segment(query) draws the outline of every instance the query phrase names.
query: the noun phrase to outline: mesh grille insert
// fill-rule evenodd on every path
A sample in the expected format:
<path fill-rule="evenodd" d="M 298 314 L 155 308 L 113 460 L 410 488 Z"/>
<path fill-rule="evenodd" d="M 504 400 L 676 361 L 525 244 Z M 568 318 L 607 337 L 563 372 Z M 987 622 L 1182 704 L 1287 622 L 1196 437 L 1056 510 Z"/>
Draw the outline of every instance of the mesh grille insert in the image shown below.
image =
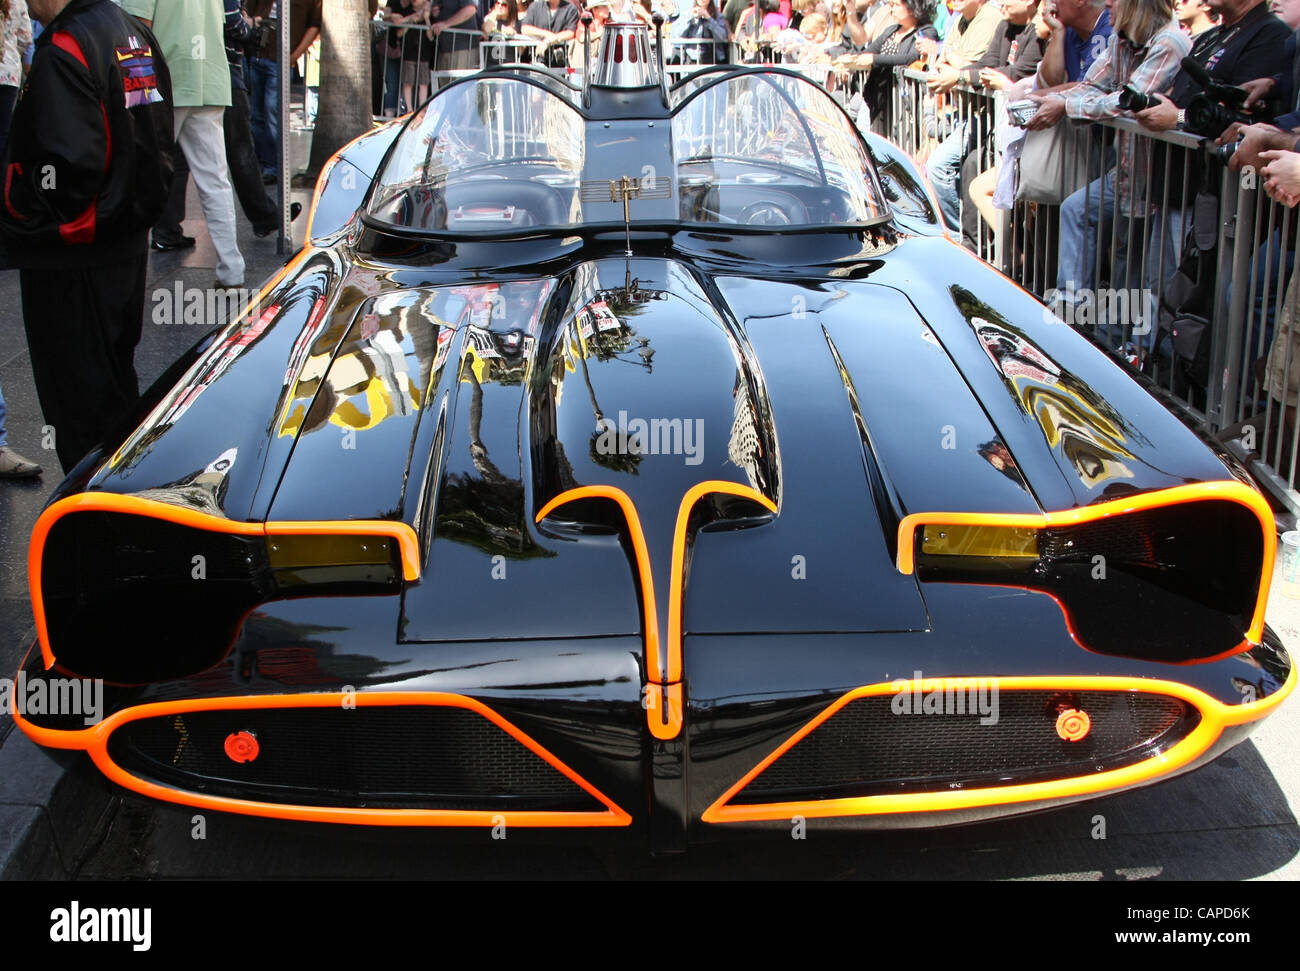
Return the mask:
<path fill-rule="evenodd" d="M 109 757 L 128 772 L 185 790 L 267 802 L 305 805 L 383 808 L 550 810 L 600 812 L 607 807 L 482 715 L 463 708 L 417 705 L 201 711 L 136 720 L 115 731 L 109 741 Z M 254 761 L 236 764 L 224 752 L 226 736 L 243 730 L 255 734 L 260 752 Z"/>
<path fill-rule="evenodd" d="M 980 714 L 894 713 L 894 694 L 856 698 L 791 748 L 730 801 L 737 805 L 804 799 L 839 798 L 916 791 L 1002 786 L 1074 776 L 1135 764 L 1172 746 L 1197 726 L 1200 712 L 1176 698 L 1139 692 L 1011 690 L 999 691 L 996 723 L 983 725 Z M 1091 720 L 1091 732 L 1080 742 L 1064 742 L 1055 730 L 1060 705 L 1086 710 Z M 967 711 L 974 693 L 967 691 Z M 914 704 L 924 695 L 913 694 Z"/>

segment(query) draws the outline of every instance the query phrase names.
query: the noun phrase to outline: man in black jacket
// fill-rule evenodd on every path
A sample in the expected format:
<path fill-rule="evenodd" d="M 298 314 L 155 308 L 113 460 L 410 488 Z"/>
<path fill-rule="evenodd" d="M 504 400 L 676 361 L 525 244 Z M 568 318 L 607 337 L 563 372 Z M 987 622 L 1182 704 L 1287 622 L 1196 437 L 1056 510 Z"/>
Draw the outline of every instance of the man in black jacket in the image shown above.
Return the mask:
<path fill-rule="evenodd" d="M 1240 85 L 1260 77 L 1280 73 L 1284 65 L 1284 47 L 1291 32 L 1284 23 L 1269 12 L 1268 0 L 1211 0 L 1206 5 L 1222 17 L 1219 27 L 1204 32 L 1195 39 L 1190 56 L 1215 80 L 1230 85 Z M 1185 110 L 1202 88 L 1198 81 L 1184 69 L 1176 76 L 1169 96 L 1158 94 L 1159 105 L 1137 113 L 1137 120 L 1151 131 L 1184 130 Z M 1209 132 L 1209 137 L 1216 138 L 1221 132 Z"/>
<path fill-rule="evenodd" d="M 171 176 L 171 79 L 152 33 L 108 0 L 28 0 L 32 15 L 47 25 L 36 44 L 32 66 L 15 112 L 5 153 L 0 235 L 9 265 L 20 269 L 23 312 L 35 381 L 46 423 L 54 428 L 56 452 L 65 471 L 111 434 L 136 406 L 139 391 L 132 357 L 140 337 L 145 298 L 148 232 L 167 197 Z"/>

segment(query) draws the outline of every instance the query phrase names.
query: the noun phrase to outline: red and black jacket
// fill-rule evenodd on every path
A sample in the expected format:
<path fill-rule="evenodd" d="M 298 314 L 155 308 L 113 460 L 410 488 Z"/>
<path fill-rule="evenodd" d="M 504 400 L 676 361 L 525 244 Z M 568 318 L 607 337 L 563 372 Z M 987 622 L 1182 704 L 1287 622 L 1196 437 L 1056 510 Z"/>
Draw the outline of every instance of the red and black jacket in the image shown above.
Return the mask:
<path fill-rule="evenodd" d="M 172 95 L 170 76 L 152 32 L 109 0 L 72 0 L 37 39 L 32 66 L 14 114 L 3 163 L 3 204 L 0 208 L 0 237 L 8 266 L 34 268 L 103 264 L 134 257 L 146 251 L 147 232 L 164 207 L 171 181 Z"/>

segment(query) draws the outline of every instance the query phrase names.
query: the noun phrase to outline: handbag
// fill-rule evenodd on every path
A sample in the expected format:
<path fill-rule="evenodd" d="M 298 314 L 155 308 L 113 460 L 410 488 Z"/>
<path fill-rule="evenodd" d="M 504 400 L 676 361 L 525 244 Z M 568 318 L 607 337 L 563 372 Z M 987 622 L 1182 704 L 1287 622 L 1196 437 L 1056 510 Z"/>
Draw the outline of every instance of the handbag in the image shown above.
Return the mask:
<path fill-rule="evenodd" d="M 1157 354 L 1150 359 L 1157 381 L 1181 395 L 1203 391 L 1208 385 L 1216 268 L 1214 251 L 1217 245 L 1214 229 L 1217 223 L 1217 198 L 1203 191 L 1196 196 L 1192 225 L 1187 235 L 1178 268 L 1168 279 L 1162 288 L 1157 327 Z"/>
<path fill-rule="evenodd" d="M 1071 194 L 1088 182 L 1089 126 L 1061 122 L 1048 129 L 1027 131 L 1019 162 L 1016 198 L 1020 201 L 1059 205 Z"/>

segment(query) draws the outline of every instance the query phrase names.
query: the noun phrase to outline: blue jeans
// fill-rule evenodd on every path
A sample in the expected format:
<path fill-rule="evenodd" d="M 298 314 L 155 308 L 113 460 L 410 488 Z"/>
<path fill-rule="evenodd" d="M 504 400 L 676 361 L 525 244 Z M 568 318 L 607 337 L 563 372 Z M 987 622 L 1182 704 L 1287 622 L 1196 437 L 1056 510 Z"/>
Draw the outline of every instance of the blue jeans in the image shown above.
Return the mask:
<path fill-rule="evenodd" d="M 396 114 L 400 113 L 399 107 L 401 91 L 401 60 L 396 58 L 386 58 L 385 64 L 383 100 L 383 108 L 385 112 L 391 110 Z"/>
<path fill-rule="evenodd" d="M 1163 281 L 1156 279 L 1161 269 L 1159 250 L 1165 249 L 1163 272 L 1166 277 L 1177 268 L 1176 242 L 1180 239 L 1183 217 L 1181 211 L 1170 211 L 1165 221 L 1134 220 L 1116 212 L 1115 174 L 1113 169 L 1066 198 L 1060 208 L 1057 292 L 1068 301 L 1091 300 L 1093 324 L 1106 324 L 1097 332 L 1116 348 L 1126 339 L 1122 326 L 1131 324 L 1134 328 L 1130 335 L 1135 343 L 1150 349 L 1155 347 L 1158 299 Z M 1103 251 L 1114 247 L 1111 254 L 1110 293 L 1102 294 L 1097 287 L 1098 235 Z M 1148 232 L 1146 269 L 1144 274 L 1139 261 Z M 1127 319 L 1108 319 L 1111 311 L 1127 312 Z M 1135 259 L 1131 266 L 1129 257 L 1130 233 Z"/>
<path fill-rule="evenodd" d="M 264 171 L 279 171 L 279 132 L 280 110 L 279 87 L 279 67 L 277 61 L 254 57 L 246 60 L 245 78 L 248 90 L 254 146 L 258 160 Z"/>
<path fill-rule="evenodd" d="M 1060 293 L 1067 294 L 1083 290 L 1096 291 L 1097 239 L 1099 224 L 1104 243 L 1109 241 L 1115 201 L 1114 175 L 1113 170 L 1065 198 L 1059 209 L 1059 254 L 1057 288 Z M 1120 233 L 1121 243 L 1126 236 Z"/>
<path fill-rule="evenodd" d="M 967 154 L 968 122 L 960 121 L 929 157 L 927 164 L 927 174 L 940 204 L 940 209 L 949 228 L 960 232 L 960 206 L 959 187 L 962 162 Z"/>
<path fill-rule="evenodd" d="M 2 389 L 0 389 L 0 448 L 7 446 L 7 433 L 5 423 L 5 404 L 3 396 Z"/>

